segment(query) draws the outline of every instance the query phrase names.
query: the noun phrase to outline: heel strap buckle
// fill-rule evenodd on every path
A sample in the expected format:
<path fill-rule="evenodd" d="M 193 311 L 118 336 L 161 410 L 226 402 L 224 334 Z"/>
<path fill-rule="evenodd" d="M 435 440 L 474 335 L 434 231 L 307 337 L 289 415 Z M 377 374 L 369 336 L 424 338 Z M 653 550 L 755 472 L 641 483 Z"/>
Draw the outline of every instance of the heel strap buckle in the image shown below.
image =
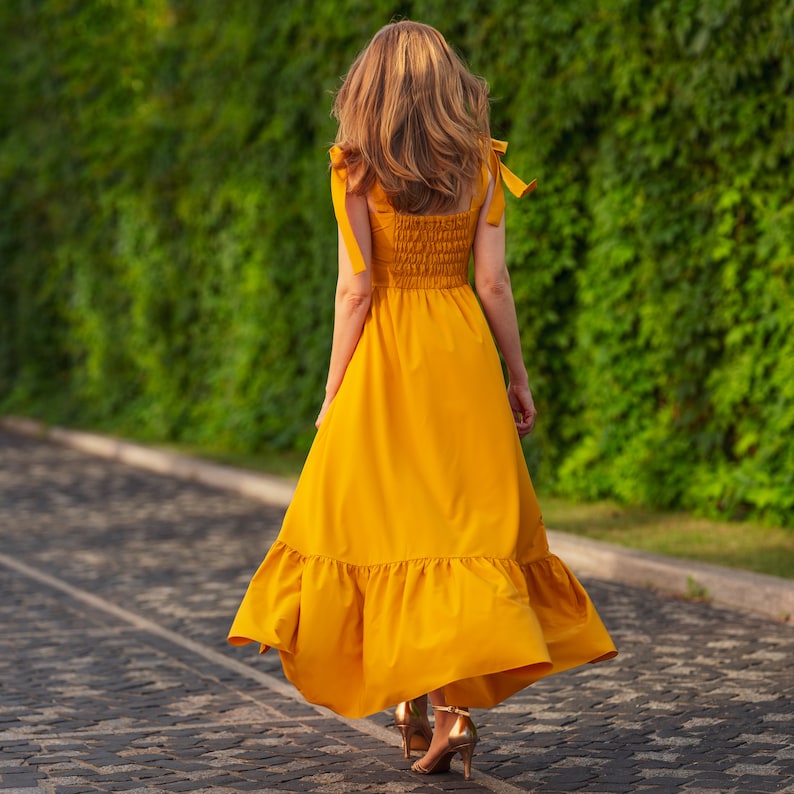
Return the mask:
<path fill-rule="evenodd" d="M 469 711 L 466 709 L 454 706 L 439 706 L 431 704 L 433 710 L 438 711 L 444 711 L 449 713 L 453 713 L 464 716 L 470 716 Z"/>

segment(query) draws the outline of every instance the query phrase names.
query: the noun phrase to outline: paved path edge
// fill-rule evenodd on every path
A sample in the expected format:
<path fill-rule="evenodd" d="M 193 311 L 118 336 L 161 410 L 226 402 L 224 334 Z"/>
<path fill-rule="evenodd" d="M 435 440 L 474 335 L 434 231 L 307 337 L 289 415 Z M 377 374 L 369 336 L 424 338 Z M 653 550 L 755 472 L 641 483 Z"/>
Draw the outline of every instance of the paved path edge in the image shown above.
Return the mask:
<path fill-rule="evenodd" d="M 794 620 L 794 580 L 644 552 L 556 531 L 548 531 L 551 548 L 579 575 L 587 575 L 653 589 L 682 598 L 704 600 L 715 605 L 752 613 L 783 622 Z M 162 474 L 227 490 L 273 505 L 287 507 L 294 491 L 294 482 L 288 479 L 204 461 L 190 456 L 94 433 L 66 429 L 26 418 L 6 416 L 0 418 L 0 428 L 21 435 L 50 441 L 100 457 Z"/>

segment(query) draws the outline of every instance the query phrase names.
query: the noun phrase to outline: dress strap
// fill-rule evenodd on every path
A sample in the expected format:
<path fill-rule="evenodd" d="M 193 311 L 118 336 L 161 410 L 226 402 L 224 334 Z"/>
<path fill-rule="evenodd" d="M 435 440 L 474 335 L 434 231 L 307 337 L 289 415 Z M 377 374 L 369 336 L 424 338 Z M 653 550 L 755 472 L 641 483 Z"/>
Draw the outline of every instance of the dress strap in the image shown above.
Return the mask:
<path fill-rule="evenodd" d="M 353 267 L 353 273 L 358 274 L 365 271 L 366 267 L 362 253 L 352 228 L 346 209 L 347 181 L 348 175 L 347 169 L 344 165 L 344 156 L 342 150 L 337 146 L 333 146 L 329 152 L 332 165 L 331 172 L 331 189 L 334 212 Z"/>
<path fill-rule="evenodd" d="M 514 196 L 521 198 L 536 189 L 538 180 L 534 179 L 529 183 L 525 183 L 504 165 L 500 156 L 505 154 L 508 146 L 508 142 L 492 139 L 492 145 L 489 157 L 489 167 L 495 181 L 494 191 L 486 220 L 490 225 L 498 226 L 502 218 L 505 208 L 503 182 Z"/>

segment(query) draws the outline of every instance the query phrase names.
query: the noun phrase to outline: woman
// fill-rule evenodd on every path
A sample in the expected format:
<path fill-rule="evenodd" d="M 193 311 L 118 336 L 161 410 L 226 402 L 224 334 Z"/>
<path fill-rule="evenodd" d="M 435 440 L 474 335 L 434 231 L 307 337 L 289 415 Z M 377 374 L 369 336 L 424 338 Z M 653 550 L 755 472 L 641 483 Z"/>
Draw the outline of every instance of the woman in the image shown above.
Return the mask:
<path fill-rule="evenodd" d="M 337 95 L 334 110 L 339 126 L 332 158 L 332 199 L 340 231 L 334 329 L 326 395 L 316 423 L 319 429 L 279 536 L 251 582 L 228 636 L 233 645 L 254 641 L 279 650 L 286 675 L 307 698 L 347 716 L 364 716 L 395 703 L 406 756 L 417 746 L 428 751 L 412 768 L 419 773 L 447 771 L 454 753 L 462 754 L 467 779 L 477 736 L 466 707 L 490 707 L 547 674 L 615 656 L 616 651 L 586 593 L 564 564 L 551 553 L 519 440 L 533 429 L 536 413 L 523 359 L 505 256 L 503 181 L 518 196 L 532 190 L 500 163 L 506 145 L 490 140 L 487 85 L 468 71 L 435 28 L 403 20 L 381 28 L 354 63 Z M 427 692 L 436 715 L 432 733 L 424 705 Z M 471 252 L 479 304 L 467 278 Z M 507 394 L 495 341 L 503 357 L 509 378 Z"/>

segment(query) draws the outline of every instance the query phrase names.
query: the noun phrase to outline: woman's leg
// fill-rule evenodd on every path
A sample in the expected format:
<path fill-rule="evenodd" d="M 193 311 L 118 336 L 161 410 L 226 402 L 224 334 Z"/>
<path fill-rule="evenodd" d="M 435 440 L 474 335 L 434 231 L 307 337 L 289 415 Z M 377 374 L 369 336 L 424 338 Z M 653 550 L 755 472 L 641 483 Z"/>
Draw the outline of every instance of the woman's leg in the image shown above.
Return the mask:
<path fill-rule="evenodd" d="M 457 719 L 457 714 L 441 711 L 434 711 L 435 719 L 432 742 L 427 752 L 419 762 L 422 767 L 428 768 L 433 767 L 439 757 L 448 753 L 449 734 Z M 430 703 L 435 706 L 447 706 L 443 688 L 429 692 Z"/>

